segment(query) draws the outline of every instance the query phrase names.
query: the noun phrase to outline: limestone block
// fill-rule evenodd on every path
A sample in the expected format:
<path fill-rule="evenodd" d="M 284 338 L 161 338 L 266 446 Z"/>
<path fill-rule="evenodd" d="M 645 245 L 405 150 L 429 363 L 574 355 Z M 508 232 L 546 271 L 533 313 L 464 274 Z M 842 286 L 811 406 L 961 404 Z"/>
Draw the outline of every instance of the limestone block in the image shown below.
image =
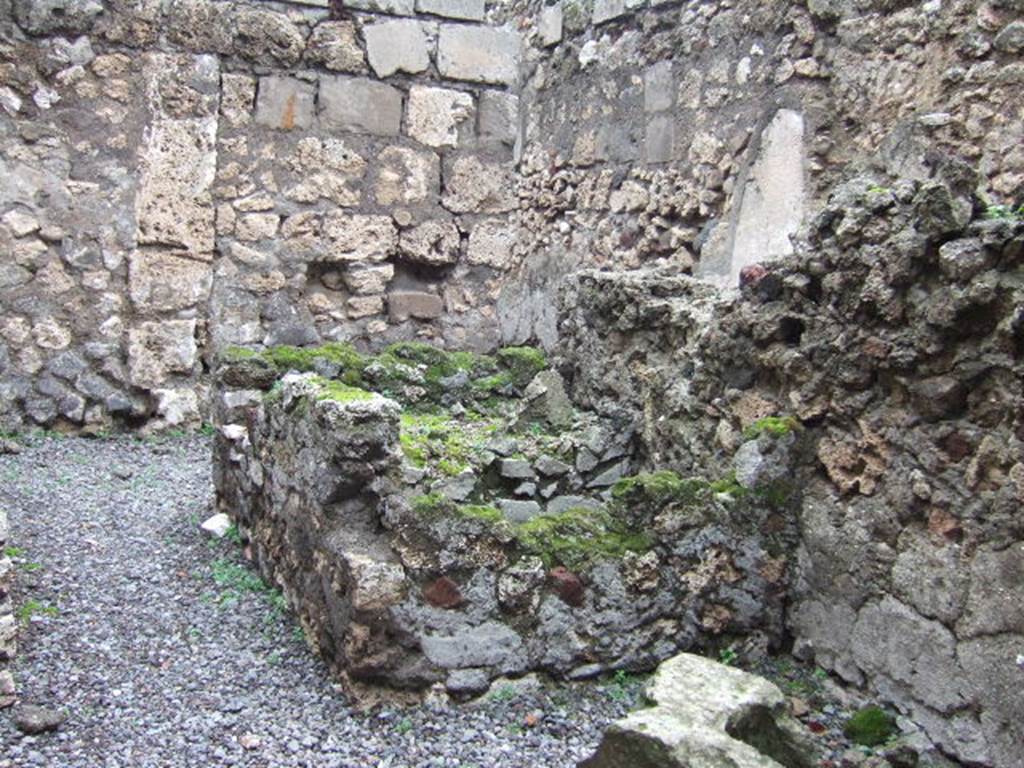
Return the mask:
<path fill-rule="evenodd" d="M 173 119 L 158 113 L 145 135 L 139 158 L 139 184 L 136 196 L 137 238 L 139 243 L 183 248 L 197 258 L 212 258 L 214 238 L 214 209 L 210 192 L 216 170 L 217 114 L 200 117 Z M 153 55 L 144 60 L 145 78 L 152 83 L 166 79 L 166 69 L 190 58 Z M 194 57 L 195 68 L 199 68 L 199 57 Z"/>
<path fill-rule="evenodd" d="M 604 23 L 625 15 L 627 8 L 627 0 L 594 0 L 592 15 L 592 20 L 595 25 Z"/>
<path fill-rule="evenodd" d="M 671 59 L 657 63 L 647 68 L 644 73 L 644 110 L 649 113 L 669 110 L 674 106 L 675 94 L 675 87 L 673 77 Z"/>
<path fill-rule="evenodd" d="M 356 183 L 366 174 L 367 161 L 340 139 L 307 137 L 297 143 L 293 152 L 283 161 L 295 174 L 298 180 L 284 191 L 285 196 L 297 202 L 312 203 L 322 199 L 331 201 L 340 206 L 352 206 L 358 204 L 362 197 Z"/>
<path fill-rule="evenodd" d="M 507 212 L 517 207 L 517 200 L 515 192 L 515 183 L 510 167 L 504 164 L 486 161 L 474 155 L 457 157 L 446 169 L 444 181 L 444 194 L 441 203 L 448 209 L 457 213 L 475 212 L 486 213 Z"/>
<path fill-rule="evenodd" d="M 644 143 L 644 157 L 648 163 L 663 163 L 671 161 L 673 156 L 675 128 L 674 117 L 670 114 L 652 115 L 648 120 L 646 125 Z"/>
<path fill-rule="evenodd" d="M 394 275 L 394 266 L 390 264 L 381 264 L 369 266 L 354 265 L 344 273 L 342 278 L 346 287 L 353 293 L 363 295 L 383 293 Z"/>
<path fill-rule="evenodd" d="M 394 322 L 402 322 L 410 318 L 425 319 L 433 319 L 439 317 L 443 314 L 443 302 L 437 294 L 417 291 L 392 291 L 388 296 L 388 309 L 390 319 Z"/>
<path fill-rule="evenodd" d="M 470 94 L 450 89 L 421 86 L 413 86 L 409 93 L 407 129 L 410 136 L 423 144 L 434 147 L 454 147 L 459 143 L 460 135 L 467 128 L 472 128 L 475 113 L 473 99 Z"/>
<path fill-rule="evenodd" d="M 395 88 L 366 78 L 355 78 L 339 76 L 320 76 L 319 121 L 326 130 L 337 130 L 390 136 L 399 134 L 402 112 L 402 93 Z"/>
<path fill-rule="evenodd" d="M 257 89 L 257 80 L 249 75 L 229 73 L 223 73 L 222 78 L 222 86 L 220 108 L 220 114 L 227 124 L 233 127 L 243 126 L 250 122 Z"/>
<path fill-rule="evenodd" d="M 36 344 L 43 349 L 58 350 L 68 347 L 72 339 L 72 335 L 69 328 L 56 320 L 55 318 L 49 317 L 41 320 L 33 326 L 33 334 Z"/>
<path fill-rule="evenodd" d="M 361 10 L 381 12 L 395 15 L 410 16 L 414 14 L 415 10 L 414 4 L 415 0 L 346 0 L 346 6 L 352 8 Z"/>
<path fill-rule="evenodd" d="M 191 373 L 197 359 L 197 348 L 195 336 L 196 322 L 193 318 L 155 322 L 143 322 L 130 329 L 128 335 L 128 358 L 130 381 L 138 387 L 154 388 L 165 382 L 172 373 Z"/>
<path fill-rule="evenodd" d="M 481 141 L 501 143 L 511 146 L 515 144 L 519 134 L 519 97 L 513 94 L 496 91 L 483 91 L 479 98 L 478 135 Z"/>
<path fill-rule="evenodd" d="M 538 24 L 538 30 L 542 45 L 548 48 L 562 41 L 563 31 L 563 11 L 561 3 L 542 7 Z"/>
<path fill-rule="evenodd" d="M 199 423 L 201 417 L 197 392 L 191 388 L 171 388 L 169 389 L 156 389 L 153 393 L 157 400 L 156 413 L 165 426 L 171 427 Z"/>
<path fill-rule="evenodd" d="M 256 106 L 255 120 L 257 124 L 280 130 L 307 129 L 312 126 L 314 113 L 315 91 L 315 84 L 290 77 L 278 76 L 268 76 L 260 78 Z"/>
<path fill-rule="evenodd" d="M 453 222 L 435 220 L 424 222 L 402 233 L 400 239 L 399 250 L 403 260 L 433 266 L 454 264 L 458 261 L 461 243 L 461 239 L 457 228 Z"/>
<path fill-rule="evenodd" d="M 513 85 L 517 82 L 520 58 L 520 36 L 512 29 L 457 25 L 441 25 L 438 43 L 438 69 L 443 76 L 461 80 L 507 85 Z"/>
<path fill-rule="evenodd" d="M 136 252 L 129 257 L 129 295 L 136 309 L 141 312 L 162 311 L 174 311 L 203 304 L 209 296 L 212 279 L 212 271 L 209 263 L 183 257 L 181 253 L 165 252 Z"/>
<path fill-rule="evenodd" d="M 485 17 L 485 0 L 416 0 L 416 8 L 418 12 L 451 18 L 478 21 L 483 21 Z"/>
<path fill-rule="evenodd" d="M 775 685 L 765 679 L 694 654 L 681 654 L 661 664 L 647 687 L 646 695 L 656 706 L 632 713 L 610 726 L 595 753 L 579 764 L 579 768 L 686 768 L 693 766 L 742 766 L 746 768 L 809 768 L 816 764 L 816 750 L 804 735 L 802 726 L 787 715 L 785 697 Z"/>
<path fill-rule="evenodd" d="M 377 262 L 383 261 L 394 252 L 398 243 L 398 233 L 393 221 L 389 216 L 371 215 L 351 215 L 339 213 L 330 213 L 324 220 L 324 235 L 327 245 L 326 251 L 323 255 L 324 261 L 354 261 Z"/>
<path fill-rule="evenodd" d="M 366 41 L 369 64 L 378 77 L 387 77 L 399 71 L 414 74 L 425 71 L 430 66 L 430 51 L 428 38 L 423 23 L 414 20 L 398 19 L 378 22 L 364 27 L 363 34 Z"/>
<path fill-rule="evenodd" d="M 376 201 L 381 205 L 412 204 L 436 199 L 440 191 L 440 160 L 434 152 L 421 152 L 404 147 L 390 146 L 381 153 L 379 159 L 380 163 L 375 188 Z"/>
<path fill-rule="evenodd" d="M 513 250 L 516 240 L 515 234 L 509 222 L 502 219 L 486 219 L 477 223 L 471 231 L 468 242 L 467 259 L 469 264 L 486 266 L 505 271 L 513 266 Z"/>
<path fill-rule="evenodd" d="M 315 27 L 308 41 L 305 55 L 308 62 L 315 65 L 321 65 L 332 71 L 358 73 L 365 71 L 364 55 L 357 38 L 355 25 L 350 21 L 325 21 Z"/>

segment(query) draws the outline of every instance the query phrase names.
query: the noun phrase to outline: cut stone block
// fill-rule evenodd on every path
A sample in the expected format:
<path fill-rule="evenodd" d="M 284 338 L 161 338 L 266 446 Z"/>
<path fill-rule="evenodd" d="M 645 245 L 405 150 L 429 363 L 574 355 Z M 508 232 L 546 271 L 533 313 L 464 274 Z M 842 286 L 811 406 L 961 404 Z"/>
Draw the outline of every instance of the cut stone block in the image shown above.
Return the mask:
<path fill-rule="evenodd" d="M 662 163 L 669 162 L 672 158 L 674 146 L 674 136 L 675 130 L 674 119 L 671 114 L 654 115 L 647 121 L 644 143 L 644 153 L 647 163 Z"/>
<path fill-rule="evenodd" d="M 627 8 L 626 0 L 594 0 L 593 4 L 592 19 L 595 25 L 601 24 L 619 17 L 625 15 Z"/>
<path fill-rule="evenodd" d="M 671 59 L 657 63 L 647 68 L 644 74 L 644 110 L 649 113 L 667 110 L 673 107 L 675 99 L 675 90 Z"/>
<path fill-rule="evenodd" d="M 328 261 L 354 261 L 377 262 L 383 261 L 395 251 L 398 238 L 397 230 L 392 219 L 388 216 L 376 215 L 353 215 L 333 213 L 327 216 L 324 222 L 324 235 L 329 248 L 322 259 Z"/>
<path fill-rule="evenodd" d="M 409 16 L 413 15 L 415 11 L 414 4 L 414 0 L 345 0 L 345 6 L 349 8 L 385 13 L 396 15 Z"/>
<path fill-rule="evenodd" d="M 441 25 L 438 44 L 438 68 L 442 75 L 455 79 L 506 85 L 513 85 L 517 82 L 520 56 L 520 36 L 511 29 L 456 25 Z"/>
<path fill-rule="evenodd" d="M 511 146 L 515 144 L 519 131 L 519 98 L 513 94 L 496 91 L 485 91 L 479 96 L 478 135 L 481 141 L 501 143 Z"/>
<path fill-rule="evenodd" d="M 315 84 L 289 77 L 275 76 L 260 77 L 257 96 L 255 120 L 258 124 L 279 130 L 308 129 L 313 123 L 315 95 Z"/>
<path fill-rule="evenodd" d="M 425 71 L 430 66 L 430 51 L 424 25 L 418 21 L 405 19 L 383 21 L 364 27 L 363 32 L 366 41 L 369 63 L 375 73 L 380 77 L 387 77 L 399 71 L 413 74 Z"/>
<path fill-rule="evenodd" d="M 434 319 L 441 316 L 443 312 L 443 301 L 437 294 L 417 291 L 393 291 L 388 296 L 388 308 L 390 319 L 394 322 L 401 322 L 411 318 L 422 319 Z"/>
<path fill-rule="evenodd" d="M 478 21 L 483 21 L 485 17 L 485 0 L 417 0 L 416 7 L 418 12 L 451 18 Z"/>
<path fill-rule="evenodd" d="M 195 337 L 196 319 L 144 322 L 128 331 L 128 362 L 131 382 L 139 387 L 153 388 L 161 384 L 173 373 L 191 373 L 197 359 L 197 346 Z"/>
<path fill-rule="evenodd" d="M 474 112 L 473 97 L 467 93 L 450 89 L 420 86 L 413 86 L 409 91 L 407 130 L 410 136 L 425 145 L 433 147 L 455 147 L 459 143 L 460 129 L 464 126 L 472 127 Z"/>
<path fill-rule="evenodd" d="M 538 29 L 542 45 L 548 47 L 557 44 L 562 40 L 563 32 L 563 10 L 561 4 L 543 7 L 540 14 Z"/>
<path fill-rule="evenodd" d="M 421 152 L 403 147 L 391 146 L 383 150 L 380 155 L 380 163 L 375 188 L 375 195 L 378 203 L 384 205 L 420 203 L 436 198 L 440 192 L 440 159 L 435 153 L 427 151 Z"/>
<path fill-rule="evenodd" d="M 352 78 L 340 76 L 320 76 L 319 118 L 321 125 L 328 130 L 338 130 L 389 136 L 397 135 L 400 129 L 402 109 L 402 93 L 388 85 L 365 78 Z"/>

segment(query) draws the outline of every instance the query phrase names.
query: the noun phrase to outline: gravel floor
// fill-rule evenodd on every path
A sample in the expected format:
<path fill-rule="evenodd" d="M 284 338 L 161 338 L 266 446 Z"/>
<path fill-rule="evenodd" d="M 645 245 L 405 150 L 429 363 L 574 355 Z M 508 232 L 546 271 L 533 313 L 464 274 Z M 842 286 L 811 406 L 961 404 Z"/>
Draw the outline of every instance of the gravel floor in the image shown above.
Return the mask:
<path fill-rule="evenodd" d="M 24 624 L 15 671 L 21 702 L 63 710 L 69 717 L 57 732 L 36 737 L 22 736 L 12 725 L 9 712 L 0 714 L 0 766 L 116 767 L 176 766 L 277 766 L 549 768 L 572 766 L 595 747 L 603 727 L 635 703 L 640 687 L 637 681 L 550 687 L 522 694 L 505 689 L 490 702 L 467 707 L 378 708 L 368 713 L 353 712 L 304 643 L 294 623 L 240 566 L 240 550 L 228 542 L 209 543 L 197 528 L 211 506 L 208 441 L 198 436 L 144 442 L 127 438 L 103 440 L 39 437 L 27 441 L 21 454 L 0 456 L 0 501 L 8 508 L 18 570 L 14 599 Z"/>

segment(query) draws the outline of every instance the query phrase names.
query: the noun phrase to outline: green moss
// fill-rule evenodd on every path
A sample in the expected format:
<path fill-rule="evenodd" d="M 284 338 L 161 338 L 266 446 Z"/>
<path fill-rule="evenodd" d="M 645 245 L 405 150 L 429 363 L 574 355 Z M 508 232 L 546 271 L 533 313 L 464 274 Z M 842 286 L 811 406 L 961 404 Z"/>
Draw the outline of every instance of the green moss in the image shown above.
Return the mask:
<path fill-rule="evenodd" d="M 494 507 L 489 505 L 459 505 L 456 510 L 460 516 L 468 518 L 477 519 L 489 524 L 494 525 L 500 524 L 506 522 L 504 516 L 501 511 Z"/>
<path fill-rule="evenodd" d="M 222 351 L 220 357 L 223 362 L 237 362 L 251 359 L 259 357 L 258 353 L 251 349 L 235 346 L 230 346 Z"/>
<path fill-rule="evenodd" d="M 871 705 L 858 710 L 846 723 L 844 727 L 844 734 L 854 742 L 861 745 L 871 747 L 882 744 L 889 740 L 896 732 L 895 718 L 889 713 L 877 706 Z"/>
<path fill-rule="evenodd" d="M 734 470 L 722 478 L 711 483 L 709 487 L 712 492 L 718 494 L 726 494 L 736 498 L 741 498 L 747 495 L 749 491 L 738 483 Z"/>
<path fill-rule="evenodd" d="M 683 479 L 676 473 L 670 470 L 663 470 L 652 473 L 639 475 L 621 479 L 612 488 L 612 497 L 617 501 L 646 501 L 660 506 L 675 501 L 690 503 L 697 500 L 702 492 L 708 488 L 708 482 L 698 478 Z"/>
<path fill-rule="evenodd" d="M 497 360 L 499 365 L 510 373 L 512 382 L 516 387 L 523 388 L 528 384 L 536 374 L 548 367 L 546 355 L 540 350 L 533 347 L 523 346 L 525 347 L 508 347 L 501 349 L 497 352 Z"/>
<path fill-rule="evenodd" d="M 418 515 L 425 518 L 434 518 L 453 511 L 454 505 L 448 498 L 439 493 L 434 492 L 416 497 L 412 500 L 411 505 L 414 512 Z"/>
<path fill-rule="evenodd" d="M 641 552 L 649 550 L 653 542 L 646 532 L 633 531 L 618 523 L 604 510 L 576 508 L 557 515 L 541 515 L 514 527 L 514 534 L 519 546 L 526 552 L 540 557 L 548 567 L 560 564 L 573 569 L 583 568 L 600 559 L 621 557 L 628 552 Z"/>
<path fill-rule="evenodd" d="M 350 386 L 339 381 L 333 380 L 319 379 L 318 382 L 321 386 L 321 390 L 316 397 L 317 400 L 332 400 L 344 403 L 349 402 L 370 400 L 374 397 L 373 393 L 360 388 Z"/>
<path fill-rule="evenodd" d="M 474 391 L 483 394 L 488 394 L 500 392 L 512 384 L 514 380 L 512 375 L 507 372 L 503 372 L 481 378 L 472 382 L 472 387 Z"/>
<path fill-rule="evenodd" d="M 504 515 L 495 507 L 488 505 L 457 504 L 440 493 L 434 492 L 412 499 L 412 508 L 417 515 L 426 520 L 436 520 L 442 517 L 456 517 L 481 522 L 490 527 L 508 525 Z"/>
<path fill-rule="evenodd" d="M 765 434 L 776 439 L 797 430 L 801 427 L 798 420 L 791 416 L 779 417 L 771 416 L 757 420 L 743 431 L 743 437 L 749 441 Z"/>

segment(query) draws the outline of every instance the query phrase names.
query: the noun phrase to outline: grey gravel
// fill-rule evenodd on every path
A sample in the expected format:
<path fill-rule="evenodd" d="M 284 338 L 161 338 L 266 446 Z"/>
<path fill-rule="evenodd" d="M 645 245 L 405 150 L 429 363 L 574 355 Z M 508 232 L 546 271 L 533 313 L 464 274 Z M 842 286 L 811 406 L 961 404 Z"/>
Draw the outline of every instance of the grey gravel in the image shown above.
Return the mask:
<path fill-rule="evenodd" d="M 14 668 L 21 704 L 37 705 L 66 714 L 67 720 L 53 733 L 31 737 L 16 731 L 10 709 L 0 714 L 0 766 L 59 766 L 66 768 L 177 766 L 302 766 L 360 768 L 434 767 L 439 768 L 553 768 L 572 766 L 596 746 L 602 729 L 636 703 L 640 687 L 637 680 L 505 689 L 469 706 L 382 706 L 357 713 L 307 648 L 292 618 L 275 607 L 268 593 L 222 577 L 243 559 L 237 544 L 205 538 L 197 526 L 211 513 L 210 448 L 205 436 L 152 440 L 37 437 L 22 443 L 21 454 L 0 455 L 0 501 L 8 507 L 18 570 L 14 599 L 19 607 L 33 599 L 37 608 L 23 631 Z"/>

